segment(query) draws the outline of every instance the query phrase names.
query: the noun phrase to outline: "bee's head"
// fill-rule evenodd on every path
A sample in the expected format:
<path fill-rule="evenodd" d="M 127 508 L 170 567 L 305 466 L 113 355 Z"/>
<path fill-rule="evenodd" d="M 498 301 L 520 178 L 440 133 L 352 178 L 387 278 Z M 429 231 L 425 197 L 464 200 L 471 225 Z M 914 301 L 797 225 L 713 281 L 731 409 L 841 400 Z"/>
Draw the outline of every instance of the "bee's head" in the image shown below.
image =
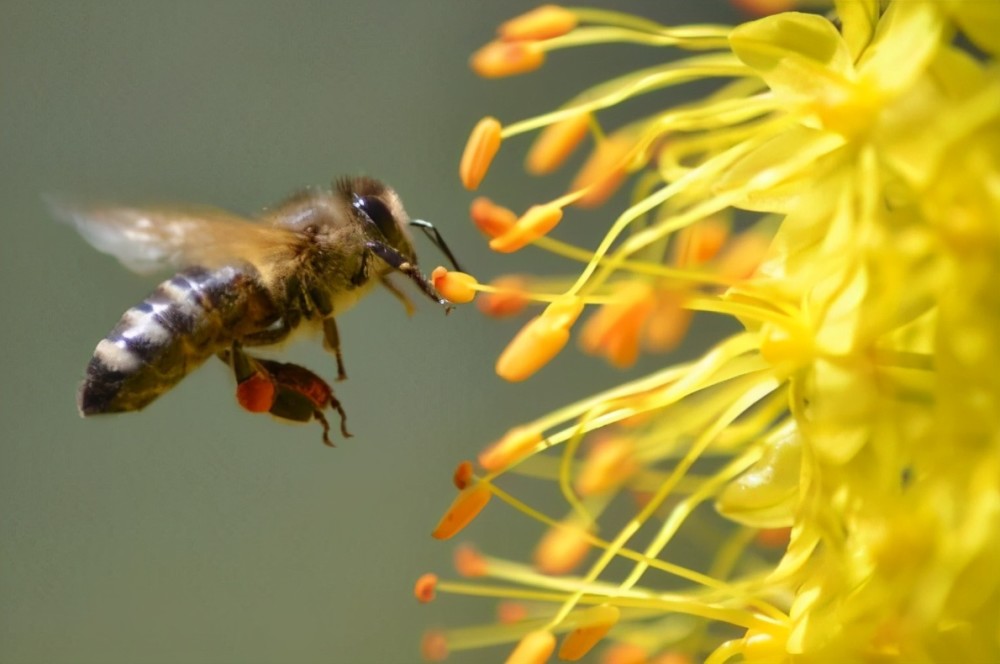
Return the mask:
<path fill-rule="evenodd" d="M 409 218 L 398 196 L 393 189 L 375 179 L 366 177 L 355 177 L 338 180 L 336 184 L 337 193 L 347 202 L 350 212 L 366 234 L 373 240 L 387 244 L 396 250 L 414 264 L 416 264 L 416 254 L 408 230 Z"/>

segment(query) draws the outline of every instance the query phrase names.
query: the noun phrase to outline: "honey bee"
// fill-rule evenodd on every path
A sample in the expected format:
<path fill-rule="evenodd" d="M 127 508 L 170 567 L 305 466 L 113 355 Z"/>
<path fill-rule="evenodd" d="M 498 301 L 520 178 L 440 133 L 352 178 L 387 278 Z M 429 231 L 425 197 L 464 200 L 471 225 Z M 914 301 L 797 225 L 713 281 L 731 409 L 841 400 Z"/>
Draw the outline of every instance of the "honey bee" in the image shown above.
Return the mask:
<path fill-rule="evenodd" d="M 92 246 L 115 257 L 134 272 L 149 273 L 170 266 L 181 270 L 158 286 L 143 302 L 127 310 L 109 334 L 98 343 L 78 392 L 77 405 L 82 416 L 141 410 L 214 355 L 233 370 L 238 404 L 250 412 L 265 412 L 284 420 L 304 422 L 315 419 L 323 426 L 323 442 L 332 446 L 325 409 L 338 411 L 342 436 L 348 437 L 345 412 L 328 383 L 305 367 L 257 357 L 244 349 L 278 344 L 302 327 L 321 329 L 325 346 L 336 358 L 338 381 L 347 378 L 335 319 L 381 282 L 412 314 L 413 304 L 387 277 L 399 271 L 448 312 L 451 307 L 420 271 L 408 227 L 423 230 L 457 268 L 457 263 L 438 232 L 427 222 L 409 219 L 396 192 L 372 177 L 339 179 L 330 190 L 310 189 L 296 194 L 253 221 L 217 209 L 191 208 L 75 207 L 57 203 L 52 206 L 58 218 L 73 225 Z"/>

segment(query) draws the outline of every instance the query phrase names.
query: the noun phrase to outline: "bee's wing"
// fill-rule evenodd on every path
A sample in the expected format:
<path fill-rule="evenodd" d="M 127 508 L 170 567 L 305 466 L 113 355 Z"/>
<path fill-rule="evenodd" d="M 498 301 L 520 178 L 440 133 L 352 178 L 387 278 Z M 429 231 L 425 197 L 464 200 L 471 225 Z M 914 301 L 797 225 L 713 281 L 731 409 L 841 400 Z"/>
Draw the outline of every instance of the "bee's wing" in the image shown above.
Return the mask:
<path fill-rule="evenodd" d="M 57 218 L 74 226 L 89 243 L 100 251 L 114 256 L 129 269 L 141 274 L 156 272 L 166 268 L 192 265 L 215 266 L 236 260 L 249 262 L 261 268 L 292 256 L 299 237 L 294 231 L 253 222 L 227 212 L 212 208 L 83 206 L 50 200 L 49 204 Z"/>

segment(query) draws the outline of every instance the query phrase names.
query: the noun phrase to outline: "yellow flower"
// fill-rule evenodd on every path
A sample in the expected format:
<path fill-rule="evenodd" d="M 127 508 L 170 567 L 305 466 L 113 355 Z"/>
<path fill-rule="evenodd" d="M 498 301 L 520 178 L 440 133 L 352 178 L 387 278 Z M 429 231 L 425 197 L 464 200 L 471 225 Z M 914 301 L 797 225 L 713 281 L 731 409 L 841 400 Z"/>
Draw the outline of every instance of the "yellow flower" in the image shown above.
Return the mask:
<path fill-rule="evenodd" d="M 541 128 L 526 164 L 531 173 L 549 173 L 592 133 L 595 144 L 570 192 L 518 215 L 481 198 L 472 214 L 498 252 L 533 246 L 583 264 L 576 277 L 520 277 L 490 286 L 465 278 L 462 288 L 488 293 L 484 311 L 512 315 L 529 302 L 549 303 L 501 354 L 497 373 L 510 380 L 526 380 L 565 347 L 584 308 L 597 307 L 579 336 L 584 349 L 625 367 L 644 349 L 668 350 L 680 339 L 691 311 L 734 317 L 744 328 L 693 361 L 665 368 L 514 427 L 479 457 L 480 474 L 463 465 L 461 492 L 435 533 L 448 538 L 467 526 L 492 496 L 547 527 L 531 564 L 503 560 L 462 548 L 456 569 L 468 580 L 435 580 L 435 592 L 492 597 L 504 603 L 506 619 L 495 625 L 460 627 L 428 635 L 425 655 L 510 642 L 513 663 L 579 658 L 603 646 L 606 661 L 889 662 L 1000 662 L 1000 192 L 1000 3 L 969 0 L 841 0 L 829 17 L 788 11 L 741 25 L 670 27 L 612 11 L 547 7 L 505 24 L 497 41 L 472 60 L 484 75 L 509 75 L 541 67 L 553 50 L 619 40 L 687 51 L 689 55 L 596 85 L 548 114 L 506 125 L 490 119 L 466 154 L 462 171 L 469 187 L 479 186 L 501 141 Z M 575 205 L 599 205 L 633 177 L 634 203 L 611 221 L 605 237 L 594 250 L 573 246 L 548 235 Z M 648 92 L 696 79 L 722 79 L 717 92 L 606 132 L 600 124 L 603 109 Z M 563 504 L 531 505 L 503 488 L 512 473 L 555 483 Z M 757 220 L 730 232 L 732 210 L 750 211 Z M 673 562 L 691 548 L 702 551 L 694 565 Z M 432 597 L 425 580 L 417 596 Z"/>

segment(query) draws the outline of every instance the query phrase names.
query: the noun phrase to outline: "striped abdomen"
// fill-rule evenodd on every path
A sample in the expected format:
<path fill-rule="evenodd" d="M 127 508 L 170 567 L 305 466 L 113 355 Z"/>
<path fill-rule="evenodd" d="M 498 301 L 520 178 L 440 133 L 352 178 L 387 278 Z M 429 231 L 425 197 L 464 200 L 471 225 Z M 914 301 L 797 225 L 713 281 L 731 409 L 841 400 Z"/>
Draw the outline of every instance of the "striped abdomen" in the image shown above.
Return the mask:
<path fill-rule="evenodd" d="M 83 415 L 139 410 L 168 390 L 212 355 L 231 344 L 235 327 L 264 329 L 278 318 L 270 298 L 260 285 L 254 268 L 229 266 L 215 270 L 191 267 L 164 282 L 142 303 L 128 310 L 109 334 L 97 345 L 78 393 L 78 408 Z"/>

